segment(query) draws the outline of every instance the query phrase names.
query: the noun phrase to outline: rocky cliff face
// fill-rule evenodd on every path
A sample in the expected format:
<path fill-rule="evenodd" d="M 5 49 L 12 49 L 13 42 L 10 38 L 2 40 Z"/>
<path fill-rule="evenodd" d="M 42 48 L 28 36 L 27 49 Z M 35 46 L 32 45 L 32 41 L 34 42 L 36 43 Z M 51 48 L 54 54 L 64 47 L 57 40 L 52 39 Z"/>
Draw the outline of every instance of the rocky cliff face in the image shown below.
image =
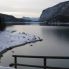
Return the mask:
<path fill-rule="evenodd" d="M 65 1 L 67 2 L 63 2 L 52 7 L 48 8 L 44 10 L 43 11 L 40 17 L 40 21 L 45 22 L 58 22 L 56 21 L 61 22 L 69 22 L 69 1 Z"/>

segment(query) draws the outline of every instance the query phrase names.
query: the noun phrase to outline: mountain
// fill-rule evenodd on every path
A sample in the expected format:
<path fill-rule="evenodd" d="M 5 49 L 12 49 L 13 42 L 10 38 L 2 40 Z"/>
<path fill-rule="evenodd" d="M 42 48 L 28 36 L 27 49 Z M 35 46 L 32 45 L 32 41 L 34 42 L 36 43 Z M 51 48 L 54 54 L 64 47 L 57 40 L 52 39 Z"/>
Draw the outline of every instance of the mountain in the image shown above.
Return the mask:
<path fill-rule="evenodd" d="M 14 16 L 5 14 L 0 13 L 0 21 L 6 23 L 11 22 L 15 22 L 16 20 L 16 18 Z"/>
<path fill-rule="evenodd" d="M 4 14 L 0 13 L 0 23 L 13 24 L 26 24 L 24 22 L 28 21 L 28 20 L 21 18 L 17 18 L 11 15 Z"/>
<path fill-rule="evenodd" d="M 56 5 L 52 7 L 48 8 L 44 10 L 43 11 L 40 17 L 40 21 L 42 22 L 46 22 L 44 23 L 51 25 L 52 24 L 56 24 L 60 25 L 63 24 L 61 25 L 65 24 L 69 24 L 68 21 L 69 23 L 69 1 L 65 1 L 67 2 L 63 2 Z"/>
<path fill-rule="evenodd" d="M 27 22 L 31 22 L 31 18 L 29 17 L 23 17 L 22 19 L 26 20 Z"/>
<path fill-rule="evenodd" d="M 24 17 L 22 18 L 31 22 L 38 22 L 39 20 L 39 16 L 38 18 L 32 17 Z"/>
<path fill-rule="evenodd" d="M 31 20 L 33 22 L 39 22 L 39 17 L 34 18 L 36 17 L 32 17 Z"/>

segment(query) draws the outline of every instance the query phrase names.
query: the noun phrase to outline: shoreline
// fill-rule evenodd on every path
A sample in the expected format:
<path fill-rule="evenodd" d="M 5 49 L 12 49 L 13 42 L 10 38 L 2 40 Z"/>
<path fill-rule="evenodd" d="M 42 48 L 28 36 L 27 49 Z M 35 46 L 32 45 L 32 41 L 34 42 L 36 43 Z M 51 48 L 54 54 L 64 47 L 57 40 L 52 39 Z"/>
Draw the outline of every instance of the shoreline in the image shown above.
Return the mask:
<path fill-rule="evenodd" d="M 13 49 L 14 48 L 23 46 L 30 43 L 34 43 L 40 41 L 42 41 L 42 39 L 34 41 L 33 41 L 21 44 L 12 46 L 12 47 L 7 48 L 0 52 L 1 55 L 8 51 L 9 50 Z"/>
<path fill-rule="evenodd" d="M 9 50 L 10 50 L 17 47 L 23 46 L 27 44 L 34 43 L 39 41 L 43 41 L 42 40 L 40 37 L 33 34 L 31 34 L 23 32 L 18 32 L 13 30 L 11 31 L 5 31 L 0 34 L 0 39 L 1 37 L 0 41 L 1 45 L 0 43 L 0 58 L 2 55 L 3 54 Z"/>
<path fill-rule="evenodd" d="M 10 26 L 17 25 L 30 25 L 28 26 L 33 25 L 44 26 L 69 26 L 69 24 L 43 24 L 45 23 L 41 24 L 43 23 L 35 24 L 28 24 L 30 23 L 24 24 L 20 24 L 14 23 L 16 24 L 6 24 L 6 26 Z"/>

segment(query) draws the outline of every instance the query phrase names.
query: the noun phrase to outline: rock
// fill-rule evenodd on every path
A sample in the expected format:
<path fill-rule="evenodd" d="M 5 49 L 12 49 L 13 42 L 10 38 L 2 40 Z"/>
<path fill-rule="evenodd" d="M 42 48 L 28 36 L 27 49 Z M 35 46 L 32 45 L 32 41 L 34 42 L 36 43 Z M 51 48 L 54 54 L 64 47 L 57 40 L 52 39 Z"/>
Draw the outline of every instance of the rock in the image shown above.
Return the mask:
<path fill-rule="evenodd" d="M 56 5 L 52 7 L 48 8 L 44 10 L 43 11 L 40 17 L 40 21 L 45 22 L 47 24 L 51 24 L 53 22 L 58 22 L 56 23 L 60 22 L 65 23 L 65 22 L 69 22 L 69 1 L 65 1 L 67 2 L 63 2 Z"/>
<path fill-rule="evenodd" d="M 0 23 L 0 31 L 4 31 L 6 27 L 6 24 L 1 22 Z"/>
<path fill-rule="evenodd" d="M 32 46 L 34 45 L 29 45 Z"/>

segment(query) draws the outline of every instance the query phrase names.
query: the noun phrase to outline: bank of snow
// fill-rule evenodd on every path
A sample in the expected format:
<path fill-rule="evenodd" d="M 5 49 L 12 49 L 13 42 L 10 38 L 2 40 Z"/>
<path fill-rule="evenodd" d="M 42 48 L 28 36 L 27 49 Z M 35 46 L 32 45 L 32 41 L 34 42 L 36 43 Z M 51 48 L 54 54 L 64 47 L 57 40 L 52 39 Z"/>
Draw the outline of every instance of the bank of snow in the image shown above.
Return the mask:
<path fill-rule="evenodd" d="M 22 46 L 29 43 L 34 43 L 38 41 L 39 41 L 43 40 L 39 38 L 41 37 L 35 36 L 35 35 L 23 32 L 11 31 L 5 30 L 7 31 L 1 32 L 0 30 L 0 54 L 2 54 L 11 49 L 17 47 Z"/>
<path fill-rule="evenodd" d="M 0 66 L 0 69 L 16 69 L 14 68 L 8 67 Z"/>

